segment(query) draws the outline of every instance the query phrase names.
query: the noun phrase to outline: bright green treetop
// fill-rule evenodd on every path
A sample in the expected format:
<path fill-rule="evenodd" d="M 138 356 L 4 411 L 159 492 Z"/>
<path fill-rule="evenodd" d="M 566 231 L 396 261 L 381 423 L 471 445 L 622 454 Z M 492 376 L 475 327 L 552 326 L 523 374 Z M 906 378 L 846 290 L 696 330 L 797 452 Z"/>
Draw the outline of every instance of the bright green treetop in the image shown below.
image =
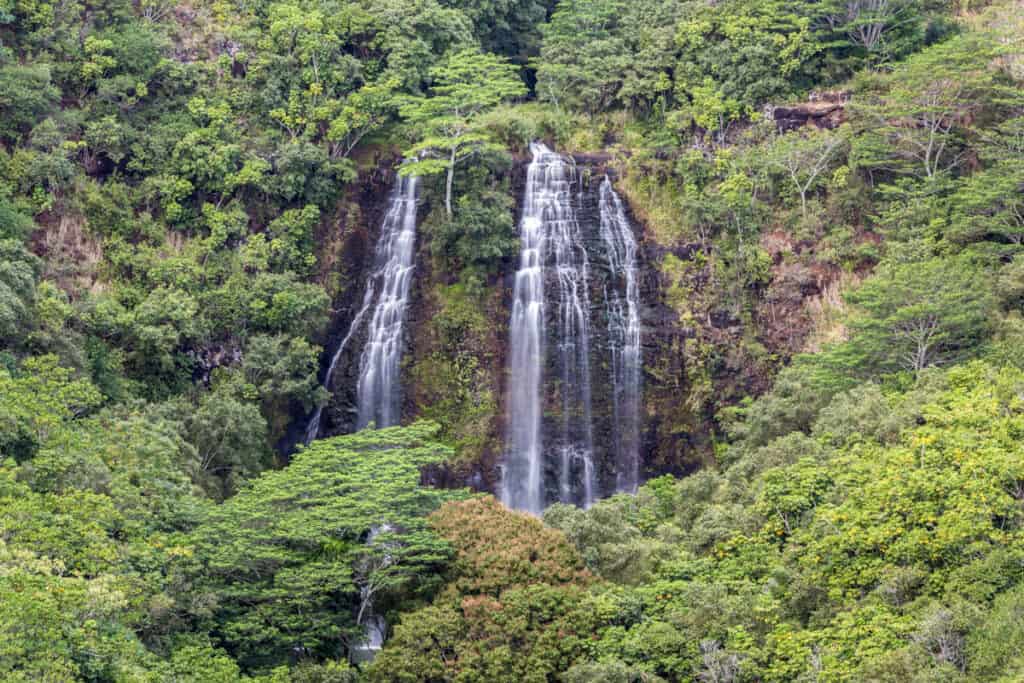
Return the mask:
<path fill-rule="evenodd" d="M 400 114 L 415 130 L 421 141 L 406 151 L 404 155 L 412 161 L 401 168 L 404 175 L 429 175 L 447 172 L 445 203 L 448 216 L 452 215 L 452 189 L 455 165 L 482 151 L 501 149 L 477 123 L 477 117 L 505 100 L 525 95 L 526 87 L 518 76 L 516 67 L 503 58 L 470 50 L 463 50 L 452 55 L 447 62 L 431 71 L 434 82 L 430 96 L 411 98 L 400 108 Z"/>
<path fill-rule="evenodd" d="M 433 441 L 438 426 L 419 422 L 411 427 L 373 430 L 316 442 L 295 456 L 287 469 L 269 472 L 222 505 L 194 535 L 206 591 L 219 596 L 215 613 L 221 640 L 248 668 L 285 663 L 295 651 L 338 657 L 359 641 L 371 601 L 376 612 L 432 587 L 451 553 L 449 545 L 426 527 L 425 516 L 446 500 L 461 497 L 462 493 L 419 487 L 419 467 L 450 458 L 451 450 Z"/>

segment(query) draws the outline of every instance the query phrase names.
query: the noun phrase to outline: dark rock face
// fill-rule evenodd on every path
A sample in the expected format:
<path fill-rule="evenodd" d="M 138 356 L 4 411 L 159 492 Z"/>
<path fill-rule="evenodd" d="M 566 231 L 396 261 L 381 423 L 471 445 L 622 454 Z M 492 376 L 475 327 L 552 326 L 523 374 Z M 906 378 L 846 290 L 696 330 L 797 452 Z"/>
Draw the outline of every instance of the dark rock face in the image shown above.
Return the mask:
<path fill-rule="evenodd" d="M 346 336 L 363 301 L 368 277 L 373 268 L 375 248 L 390 196 L 390 189 L 396 178 L 397 160 L 385 161 L 364 176 L 342 202 L 334 218 L 328 222 L 317 236 L 318 242 L 325 247 L 321 251 L 321 279 L 330 291 L 335 291 L 331 323 L 325 339 L 320 342 L 324 349 L 321 359 L 320 382 L 324 381 L 327 368 L 341 340 Z M 348 433 L 355 430 L 357 414 L 356 391 L 359 377 L 360 357 L 367 334 L 364 323 L 353 335 L 338 362 L 327 386 L 332 396 L 322 415 L 321 436 Z M 283 450 L 291 450 L 303 437 L 309 415 L 297 414 Z"/>
<path fill-rule="evenodd" d="M 808 102 L 794 105 L 769 107 L 768 111 L 771 117 L 776 123 L 780 132 L 788 132 L 809 125 L 824 129 L 835 129 L 846 120 L 845 111 L 845 106 L 849 99 L 849 92 L 834 92 L 812 93 Z"/>
<path fill-rule="evenodd" d="M 660 247 L 644 233 L 642 222 L 631 216 L 631 223 L 636 226 L 640 248 L 640 289 L 642 334 L 643 384 L 641 447 L 641 481 L 666 473 L 681 474 L 689 469 L 694 450 L 693 436 L 688 425 L 676 424 L 671 416 L 677 414 L 679 406 L 685 402 L 689 388 L 685 348 L 695 334 L 681 323 L 678 313 L 666 303 L 667 281 L 657 265 L 664 256 Z M 674 253 L 679 258 L 690 258 L 691 254 L 685 248 L 683 253 Z"/>
<path fill-rule="evenodd" d="M 693 450 L 691 434 L 664 416 L 679 412 L 665 408 L 683 402 L 688 389 L 684 348 L 690 333 L 679 324 L 678 316 L 664 301 L 665 284 L 656 265 L 665 255 L 662 248 L 645 239 L 643 225 L 634 217 L 623 199 L 638 246 L 637 260 L 641 327 L 640 481 L 668 472 L 682 473 Z M 575 156 L 577 170 L 573 201 L 589 262 L 588 297 L 590 326 L 589 375 L 591 386 L 591 424 L 597 496 L 604 497 L 616 492 L 617 471 L 614 433 L 614 392 L 609 335 L 607 296 L 609 288 L 622 286 L 610 269 L 607 250 L 600 233 L 600 185 L 606 174 L 616 181 L 605 155 Z M 324 343 L 323 373 L 361 306 L 394 175 L 394 164 L 386 164 L 363 179 L 329 234 L 320 235 L 321 241 L 336 240 L 336 254 L 324 264 L 325 276 L 339 277 L 332 324 Z M 514 259 L 490 286 L 495 289 L 484 314 L 495 323 L 485 349 L 473 349 L 499 402 L 492 422 L 494 449 L 488 448 L 476 462 L 453 469 L 444 465 L 426 469 L 423 481 L 442 486 L 465 486 L 497 493 L 507 411 L 508 377 L 508 321 L 516 263 Z M 418 361 L 438 351 L 437 340 L 429 338 L 430 322 L 436 307 L 430 293 L 434 284 L 450 284 L 453 274 L 432 272 L 429 254 L 429 235 L 421 228 L 417 238 L 417 256 L 406 328 L 406 360 L 402 363 L 403 424 L 418 417 L 418 406 L 429 387 L 417 387 L 409 369 Z M 333 396 L 322 414 L 321 437 L 351 432 L 356 428 L 360 358 L 366 339 L 365 321 L 354 333 L 337 364 L 328 387 Z M 556 441 L 564 423 L 557 362 L 550 337 L 545 370 L 543 429 L 546 441 Z M 529 159 L 521 159 L 512 167 L 511 176 L 517 225 Z M 547 306 L 548 329 L 554 329 L 555 306 Z M 308 415 L 296 415 L 297 434 L 305 428 Z M 420 208 L 421 222 L 431 208 L 425 203 Z M 552 470 L 547 478 L 557 488 L 557 474 Z M 547 281 L 546 292 L 558 291 L 554 282 Z M 574 471 L 573 482 L 582 481 L 583 473 Z M 557 490 L 551 491 L 548 498 L 558 500 Z M 575 415 L 569 424 L 582 425 Z"/>
<path fill-rule="evenodd" d="M 600 233 L 600 185 L 607 173 L 614 180 L 614 173 L 605 166 L 609 159 L 601 154 L 574 157 L 577 167 L 572 203 L 588 258 L 587 316 L 589 323 L 590 436 L 578 433 L 587 428 L 580 415 L 564 415 L 563 389 L 558 381 L 562 371 L 556 346 L 561 341 L 549 333 L 557 328 L 557 302 L 551 299 L 557 291 L 557 274 L 550 268 L 546 274 L 546 328 L 549 332 L 546 342 L 544 375 L 542 429 L 547 468 L 544 474 L 547 501 L 559 499 L 557 465 L 558 457 L 549 451 L 563 441 L 578 443 L 592 440 L 597 495 L 602 498 L 615 493 L 619 465 L 615 445 L 614 386 L 608 303 L 611 290 L 622 287 L 621 273 L 612 272 L 606 245 Z M 679 325 L 677 315 L 664 303 L 661 276 L 655 265 L 659 256 L 656 249 L 644 239 L 643 227 L 625 207 L 638 245 L 637 264 L 640 298 L 642 376 L 640 407 L 640 481 L 668 471 L 679 471 L 688 445 L 685 437 L 671 433 L 650 408 L 651 400 L 666 396 L 678 401 L 685 388 L 685 372 L 682 349 L 686 335 Z M 574 499 L 578 499 L 584 476 L 581 460 L 575 460 L 572 472 Z M 521 201 L 525 180 L 525 160 L 515 170 L 517 201 Z M 506 300 L 511 299 L 511 273 L 506 282 Z M 503 395 L 507 397 L 507 383 L 516 380 L 506 376 Z M 569 435 L 563 433 L 566 422 L 571 426 Z"/>

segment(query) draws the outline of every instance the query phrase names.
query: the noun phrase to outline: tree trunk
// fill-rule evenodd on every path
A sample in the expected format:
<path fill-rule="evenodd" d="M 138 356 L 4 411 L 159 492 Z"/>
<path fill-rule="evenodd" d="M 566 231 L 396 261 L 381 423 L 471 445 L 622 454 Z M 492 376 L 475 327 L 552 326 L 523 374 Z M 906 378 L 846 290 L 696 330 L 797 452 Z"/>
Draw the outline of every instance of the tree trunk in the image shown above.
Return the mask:
<path fill-rule="evenodd" d="M 452 198 L 454 171 L 456 160 L 456 149 L 453 148 L 450 156 L 447 174 L 446 185 L 446 191 L 445 204 L 448 218 L 451 219 L 453 215 Z"/>

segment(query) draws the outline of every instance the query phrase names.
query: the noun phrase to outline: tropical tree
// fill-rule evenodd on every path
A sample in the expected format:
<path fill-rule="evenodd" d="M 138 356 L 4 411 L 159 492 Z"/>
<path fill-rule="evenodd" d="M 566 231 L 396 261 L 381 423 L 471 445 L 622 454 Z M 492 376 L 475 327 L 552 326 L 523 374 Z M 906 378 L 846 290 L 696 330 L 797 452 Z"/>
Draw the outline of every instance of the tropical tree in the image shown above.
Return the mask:
<path fill-rule="evenodd" d="M 539 583 L 557 585 L 574 583 L 586 584 L 590 579 L 577 552 L 562 532 L 545 526 L 532 516 L 508 510 L 492 497 L 482 497 L 469 500 L 447 503 L 430 517 L 430 526 L 451 543 L 456 552 L 456 559 L 449 569 L 450 591 L 454 589 L 458 595 L 500 595 L 511 587 Z M 498 546 L 492 542 L 495 531 L 506 540 Z"/>
<path fill-rule="evenodd" d="M 1024 242 L 1024 121 L 1024 117 L 1013 117 L 1001 123 L 992 130 L 981 132 L 980 156 L 987 163 L 986 167 L 963 179 L 956 192 L 948 198 L 950 228 L 945 237 L 959 243 L 987 240 L 1007 243 L 1019 248 Z"/>
<path fill-rule="evenodd" d="M 205 394 L 187 419 L 188 438 L 198 452 L 198 478 L 202 482 L 212 498 L 219 499 L 237 490 L 244 480 L 259 473 L 268 463 L 267 425 L 257 405 L 241 400 L 233 394 L 229 387 L 224 386 Z"/>
<path fill-rule="evenodd" d="M 11 347 L 16 341 L 16 333 L 24 331 L 31 322 L 32 307 L 36 294 L 36 284 L 41 268 L 41 262 L 23 247 L 19 239 L 0 239 L 0 347 Z"/>
<path fill-rule="evenodd" d="M 862 286 L 848 295 L 846 300 L 858 310 L 848 322 L 851 334 L 848 350 L 856 358 L 855 365 L 859 372 L 908 370 L 917 373 L 930 366 L 960 359 L 977 350 L 988 334 L 992 321 L 994 300 L 985 284 L 988 274 L 968 259 L 937 259 L 886 266 Z"/>
<path fill-rule="evenodd" d="M 110 680 L 138 674 L 147 659 L 145 649 L 125 622 L 130 610 L 128 587 L 111 575 L 96 577 L 70 572 L 63 561 L 39 555 L 28 549 L 10 547 L 0 538 L 0 678 L 11 683 L 27 683 L 34 681 Z M 88 510 L 83 507 L 76 512 L 87 514 Z"/>
<path fill-rule="evenodd" d="M 822 22 L 834 36 L 843 37 L 870 62 L 875 63 L 901 56 L 914 47 L 923 37 L 923 19 L 919 0 L 832 0 L 823 4 Z"/>
<path fill-rule="evenodd" d="M 400 109 L 401 116 L 420 133 L 420 142 L 403 153 L 409 161 L 401 169 L 402 175 L 428 175 L 446 172 L 445 206 L 449 218 L 453 213 L 452 193 L 455 168 L 461 162 L 486 150 L 502 150 L 501 146 L 493 142 L 485 129 L 476 125 L 479 115 L 491 109 L 503 101 L 526 94 L 526 87 L 518 75 L 516 67 L 499 57 L 470 50 L 463 50 L 452 55 L 445 64 L 437 67 L 431 72 L 434 82 L 429 97 L 410 98 Z"/>
<path fill-rule="evenodd" d="M 27 131 L 58 102 L 60 92 L 52 82 L 51 68 L 45 63 L 22 65 L 11 63 L 0 63 L 0 133 L 0 137 L 13 140 L 18 138 Z"/>
<path fill-rule="evenodd" d="M 196 578 L 216 604 L 209 627 L 246 668 L 285 663 L 296 651 L 339 659 L 362 638 L 361 617 L 365 617 L 367 592 L 379 612 L 419 592 L 429 595 L 451 553 L 449 544 L 428 528 L 425 517 L 444 501 L 462 496 L 459 492 L 418 487 L 420 466 L 451 458 L 451 451 L 433 440 L 438 428 L 427 422 L 407 427 L 365 432 L 316 442 L 293 458 L 287 469 L 266 473 L 214 511 L 193 535 L 199 565 Z"/>
<path fill-rule="evenodd" d="M 76 379 L 72 370 L 60 366 L 55 355 L 24 359 L 14 372 L 0 366 L 0 455 L 22 461 L 30 459 L 43 444 L 68 429 L 70 423 L 99 406 L 102 396 L 88 380 Z"/>
<path fill-rule="evenodd" d="M 810 18 L 801 15 L 796 5 L 776 0 L 728 0 L 710 7 L 686 2 L 676 33 L 678 56 L 675 71 L 676 96 L 682 102 L 692 105 L 689 109 L 695 119 L 706 101 L 727 105 L 720 124 L 728 122 L 728 117 L 749 113 L 774 98 L 784 97 L 810 79 L 810 70 L 821 47 L 810 31 Z"/>
<path fill-rule="evenodd" d="M 1019 98 L 1019 94 L 1001 87 L 999 74 L 992 65 L 997 49 L 984 34 L 969 34 L 952 38 L 911 57 L 890 74 L 878 77 L 880 94 L 863 98 L 852 105 L 857 125 L 864 132 L 857 146 L 861 165 L 927 178 L 958 169 L 965 162 L 967 150 L 966 139 L 972 132 L 980 111 L 996 106 L 996 99 Z"/>
<path fill-rule="evenodd" d="M 789 134 L 779 135 L 771 147 L 768 162 L 775 168 L 785 172 L 789 180 L 800 195 L 802 215 L 807 218 L 807 195 L 822 178 L 823 173 L 827 171 L 840 152 L 845 142 L 842 134 L 827 130 L 812 128 Z"/>
<path fill-rule="evenodd" d="M 366 83 L 360 88 L 347 95 L 338 108 L 338 115 L 330 121 L 326 136 L 329 143 L 330 155 L 332 159 L 348 157 L 364 138 L 381 127 L 395 111 L 398 103 L 396 93 L 400 83 L 396 77 Z"/>
<path fill-rule="evenodd" d="M 541 55 L 537 62 L 538 96 L 560 108 L 577 107 L 591 114 L 595 114 L 610 106 L 617 96 L 628 60 L 625 42 L 619 34 L 618 25 L 625 12 L 625 4 L 619 0 L 601 0 L 594 2 L 575 0 L 565 0 L 559 3 L 548 24 L 543 27 L 544 39 Z"/>
<path fill-rule="evenodd" d="M 947 237 L 957 242 L 972 242 L 980 240 L 989 240 L 1006 243 L 1019 248 L 1024 244 L 1024 162 L 1019 158 L 1002 162 L 968 177 L 957 191 L 948 199 L 952 212 L 950 230 Z"/>
<path fill-rule="evenodd" d="M 536 518 L 506 509 L 491 497 L 446 504 L 430 517 L 430 525 L 455 549 L 455 556 L 446 573 L 447 584 L 432 606 L 404 615 L 394 634 L 370 670 L 370 681 L 433 680 L 454 674 L 471 680 L 506 681 L 525 679 L 543 680 L 555 672 L 565 670 L 583 651 L 585 639 L 599 621 L 584 589 L 591 581 L 578 554 L 562 533 L 546 527 Z M 492 542 L 496 535 L 504 540 L 499 545 Z"/>

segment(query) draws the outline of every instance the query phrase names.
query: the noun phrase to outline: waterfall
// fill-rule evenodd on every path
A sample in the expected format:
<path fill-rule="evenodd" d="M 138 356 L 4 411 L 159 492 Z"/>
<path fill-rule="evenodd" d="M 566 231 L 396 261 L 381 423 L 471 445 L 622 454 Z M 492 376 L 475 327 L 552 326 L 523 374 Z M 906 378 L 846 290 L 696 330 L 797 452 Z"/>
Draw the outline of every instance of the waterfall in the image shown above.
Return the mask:
<path fill-rule="evenodd" d="M 635 492 L 639 482 L 639 447 L 641 363 L 639 305 L 639 288 L 637 278 L 637 244 L 620 198 L 613 188 L 610 180 L 606 175 L 600 187 L 600 233 L 606 247 L 608 262 L 613 284 L 606 300 L 613 394 L 613 434 L 616 463 L 616 489 L 621 492 Z"/>
<path fill-rule="evenodd" d="M 342 340 L 332 357 L 324 382 L 324 389 L 328 388 L 338 361 L 351 338 L 360 325 L 373 300 L 373 287 L 371 282 L 367 287 L 362 306 L 354 318 L 346 335 Z M 306 446 L 319 436 L 323 405 L 319 405 L 316 409 L 308 424 L 305 437 Z"/>
<path fill-rule="evenodd" d="M 591 505 L 596 495 L 591 419 L 588 275 L 589 264 L 572 201 L 572 187 L 576 180 L 575 168 L 569 159 L 556 154 L 542 144 L 533 144 L 520 223 L 521 257 L 515 278 L 510 331 L 508 440 L 501 489 L 504 504 L 539 515 L 548 501 L 545 471 L 553 466 L 557 473 L 557 500 Z M 542 391 L 547 348 L 550 343 L 559 383 L 558 390 L 561 405 L 560 428 L 550 451 L 556 460 L 549 464 L 542 437 L 543 396 Z M 554 329 L 550 341 L 546 332 L 545 276 L 554 275 L 556 290 Z"/>
<path fill-rule="evenodd" d="M 502 478 L 502 498 L 505 505 L 538 514 L 543 511 L 544 501 L 541 445 L 541 385 L 544 337 L 544 308 L 543 253 L 545 246 L 543 231 L 545 205 L 554 202 L 547 190 L 548 165 L 542 160 L 553 155 L 543 155 L 539 146 L 533 146 L 534 161 L 529 166 L 520 227 L 521 252 L 519 269 L 516 273 L 510 325 L 509 398 L 508 450 Z"/>
<path fill-rule="evenodd" d="M 372 661 L 383 646 L 388 626 L 387 621 L 375 611 L 374 602 L 376 594 L 384 585 L 379 579 L 376 583 L 370 575 L 372 569 L 383 572 L 395 562 L 391 552 L 385 552 L 375 567 L 371 566 L 363 566 L 367 576 L 363 577 L 367 581 L 360 586 L 360 608 L 356 617 L 357 626 L 362 627 L 364 637 L 353 646 L 350 657 L 356 664 Z M 371 527 L 365 546 L 372 546 L 380 535 L 392 533 L 394 529 L 390 524 L 385 523 Z M 384 546 L 392 549 L 395 544 L 389 543 Z"/>
<path fill-rule="evenodd" d="M 556 364 L 560 381 L 558 392 L 561 399 L 560 432 L 556 447 L 559 455 L 559 501 L 565 503 L 578 502 L 588 508 L 595 499 L 595 473 L 593 465 L 593 435 L 591 414 L 589 264 L 587 252 L 583 242 L 580 226 L 570 199 L 572 185 L 577 181 L 575 167 L 559 156 L 561 168 L 553 185 L 558 208 L 547 223 L 548 240 L 558 287 L 555 346 L 557 351 Z M 581 492 L 574 491 L 575 480 L 581 481 Z"/>
<path fill-rule="evenodd" d="M 405 317 L 412 275 L 416 225 L 417 177 L 399 177 L 377 246 L 375 280 L 380 282 L 379 292 L 370 324 L 367 341 L 361 356 L 358 389 L 358 416 L 357 427 L 361 429 L 372 423 L 381 428 L 395 425 L 400 418 L 401 390 L 399 376 Z"/>
<path fill-rule="evenodd" d="M 360 378 L 358 386 L 359 429 L 374 421 L 378 427 L 392 426 L 397 420 L 400 402 L 398 375 L 405 311 L 413 266 L 412 262 L 416 223 L 417 177 L 399 177 L 393 189 L 376 248 L 374 270 L 368 281 L 362 304 L 333 355 L 324 380 L 324 388 L 329 390 L 337 364 L 370 308 L 375 306 L 369 337 L 360 360 Z M 311 417 L 305 435 L 306 445 L 316 439 L 320 431 L 323 406 L 318 406 Z M 375 295 L 379 287 L 380 297 Z"/>

